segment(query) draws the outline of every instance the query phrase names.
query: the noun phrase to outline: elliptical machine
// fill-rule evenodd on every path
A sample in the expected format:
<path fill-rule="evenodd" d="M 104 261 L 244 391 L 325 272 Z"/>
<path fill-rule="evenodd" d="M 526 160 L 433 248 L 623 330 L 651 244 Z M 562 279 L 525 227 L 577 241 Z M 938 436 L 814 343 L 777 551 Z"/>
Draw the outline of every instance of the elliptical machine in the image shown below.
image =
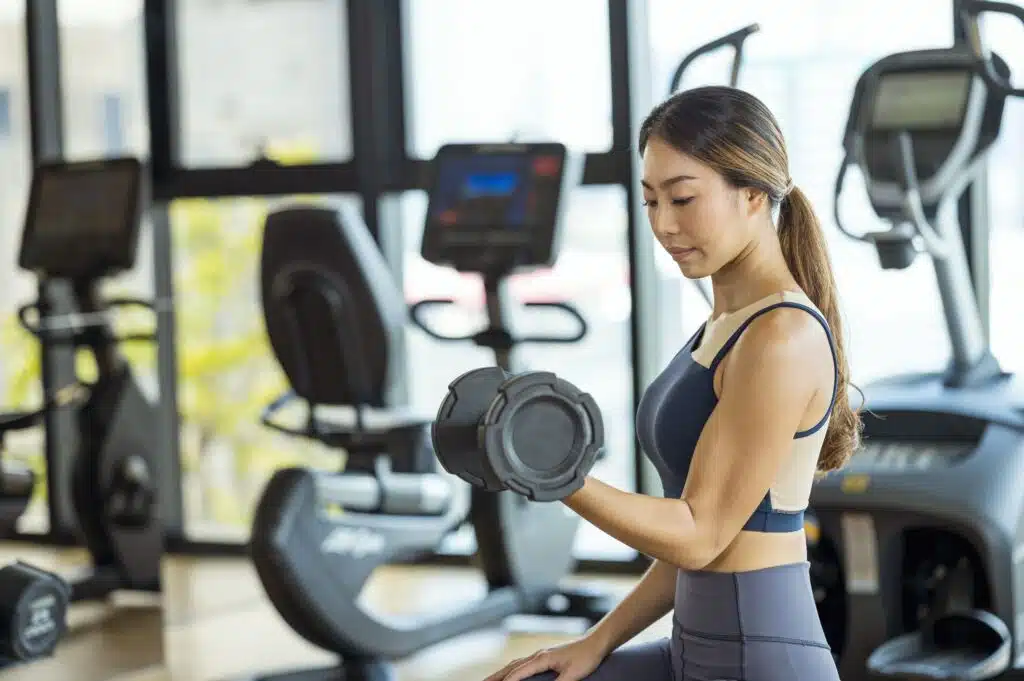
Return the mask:
<path fill-rule="evenodd" d="M 394 402 L 388 394 L 390 341 L 409 318 L 404 298 L 359 214 L 347 208 L 289 207 L 274 212 L 266 219 L 261 260 L 262 302 L 270 345 L 292 389 L 266 407 L 261 422 L 289 436 L 307 438 L 345 452 L 344 472 L 320 472 L 298 467 L 279 470 L 271 477 L 257 506 L 251 534 L 251 557 L 268 597 L 291 628 L 308 641 L 339 656 L 338 666 L 259 676 L 260 681 L 384 680 L 393 678 L 391 664 L 428 647 L 521 614 L 598 619 L 609 607 L 597 594 L 564 591 L 560 582 L 571 571 L 573 540 L 578 521 L 554 504 L 532 504 L 512 493 L 480 494 L 441 470 L 430 444 L 432 414 L 417 414 Z M 549 263 L 555 255 L 563 189 L 579 178 L 579 167 L 562 145 L 550 144 L 451 145 L 438 152 L 423 249 L 431 257 L 506 273 L 513 262 Z M 469 520 L 476 532 L 478 561 L 488 581 L 488 594 L 474 603 L 401 623 L 368 609 L 359 594 L 376 568 L 436 554 L 443 540 Z M 504 279 L 488 279 L 492 327 L 475 338 L 508 364 L 515 342 L 505 325 Z M 558 303 L 581 323 L 572 339 L 533 338 L 529 341 L 568 342 L 582 337 L 587 326 L 572 308 Z M 305 405 L 299 425 L 285 423 L 284 409 L 297 402 Z"/>
<path fill-rule="evenodd" d="M 835 184 L 836 222 L 846 235 L 875 246 L 883 269 L 904 269 L 924 252 L 933 263 L 954 356 L 946 372 L 892 377 L 866 389 L 864 445 L 843 470 L 816 483 L 809 501 L 817 524 L 810 535 L 819 612 L 843 679 L 947 679 L 951 681 L 1024 678 L 1018 662 L 1024 647 L 1024 569 L 1020 562 L 1024 532 L 1024 499 L 1018 485 L 1024 474 L 1024 385 L 1001 370 L 989 349 L 956 215 L 956 202 L 980 170 L 1000 131 L 1005 98 L 1024 94 L 1009 87 L 1009 68 L 1002 59 L 967 46 L 898 53 L 882 58 L 866 70 L 857 83 L 844 138 L 845 158 Z M 860 235 L 843 228 L 838 206 L 847 165 L 860 167 L 873 210 L 893 228 Z M 963 0 L 966 22 L 973 27 L 980 12 L 1004 12 L 1024 20 L 1024 10 L 1011 5 Z"/>
<path fill-rule="evenodd" d="M 69 488 L 83 541 L 93 564 L 83 575 L 68 576 L 71 602 L 102 599 L 114 592 L 124 590 L 159 592 L 163 539 L 153 475 L 158 453 L 152 439 L 157 430 L 156 409 L 139 388 L 127 359 L 119 352 L 119 342 L 156 339 L 153 333 L 117 336 L 108 317 L 109 308 L 131 306 L 153 309 L 152 302 L 129 298 L 104 299 L 99 288 L 103 280 L 134 267 L 143 196 L 142 166 L 135 158 L 41 165 L 34 170 L 18 265 L 43 280 L 67 282 L 77 311 L 67 315 L 52 315 L 47 301 L 41 299 L 22 306 L 17 313 L 23 328 L 38 338 L 43 348 L 68 347 L 87 348 L 96 362 L 96 381 L 79 380 L 54 392 L 36 411 L 0 414 L 0 434 L 37 426 L 47 412 L 61 407 L 76 410 L 78 447 Z"/>

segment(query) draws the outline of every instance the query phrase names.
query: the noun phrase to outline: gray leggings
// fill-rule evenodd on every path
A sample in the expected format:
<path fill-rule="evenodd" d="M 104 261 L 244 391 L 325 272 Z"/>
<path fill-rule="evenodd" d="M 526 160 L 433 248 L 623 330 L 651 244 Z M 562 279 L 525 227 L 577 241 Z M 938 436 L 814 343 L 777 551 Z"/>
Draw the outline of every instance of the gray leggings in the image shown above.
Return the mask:
<path fill-rule="evenodd" d="M 812 595 L 807 562 L 741 573 L 724 573 L 680 571 L 677 580 L 672 637 L 653 642 L 625 646 L 610 654 L 586 681 L 787 681 L 839 681 L 836 665 L 825 639 Z M 554 681 L 556 674 L 548 672 L 531 677 L 530 681 Z"/>

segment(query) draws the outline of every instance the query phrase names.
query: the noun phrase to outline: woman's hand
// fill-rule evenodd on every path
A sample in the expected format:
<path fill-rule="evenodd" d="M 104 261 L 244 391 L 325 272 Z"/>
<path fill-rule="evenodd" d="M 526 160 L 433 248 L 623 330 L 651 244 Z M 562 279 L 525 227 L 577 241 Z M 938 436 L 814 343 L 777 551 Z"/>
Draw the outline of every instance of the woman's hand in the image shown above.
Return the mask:
<path fill-rule="evenodd" d="M 515 660 L 488 677 L 485 681 L 523 681 L 546 671 L 556 672 L 557 681 L 580 681 L 592 673 L 600 664 L 608 654 L 603 645 L 593 637 L 585 636 L 569 643 L 539 651 L 528 657 Z"/>

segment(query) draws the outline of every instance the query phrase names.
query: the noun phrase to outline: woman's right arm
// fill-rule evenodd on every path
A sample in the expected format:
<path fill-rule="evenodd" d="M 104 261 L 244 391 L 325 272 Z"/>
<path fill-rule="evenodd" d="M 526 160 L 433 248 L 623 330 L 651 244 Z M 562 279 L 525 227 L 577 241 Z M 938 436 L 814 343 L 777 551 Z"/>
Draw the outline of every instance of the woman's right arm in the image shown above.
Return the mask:
<path fill-rule="evenodd" d="M 678 567 L 656 559 L 637 584 L 624 599 L 587 633 L 586 638 L 596 641 L 606 655 L 623 645 L 659 620 L 673 609 Z"/>

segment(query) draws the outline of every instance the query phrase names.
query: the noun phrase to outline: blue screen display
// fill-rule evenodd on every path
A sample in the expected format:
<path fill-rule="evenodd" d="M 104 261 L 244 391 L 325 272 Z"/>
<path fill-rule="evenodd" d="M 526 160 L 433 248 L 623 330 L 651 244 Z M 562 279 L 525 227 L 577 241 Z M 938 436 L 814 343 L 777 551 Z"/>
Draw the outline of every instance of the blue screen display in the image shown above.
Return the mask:
<path fill-rule="evenodd" d="M 525 226 L 530 220 L 530 200 L 532 177 L 530 158 L 517 155 L 496 155 L 479 157 L 447 158 L 439 169 L 438 189 L 434 204 L 433 217 L 446 224 L 495 228 L 516 228 Z"/>
<path fill-rule="evenodd" d="M 489 173 L 487 174 L 473 174 L 466 177 L 462 186 L 462 197 L 467 198 L 472 198 L 484 196 L 507 196 L 513 194 L 520 179 L 518 175 L 511 173 Z"/>

